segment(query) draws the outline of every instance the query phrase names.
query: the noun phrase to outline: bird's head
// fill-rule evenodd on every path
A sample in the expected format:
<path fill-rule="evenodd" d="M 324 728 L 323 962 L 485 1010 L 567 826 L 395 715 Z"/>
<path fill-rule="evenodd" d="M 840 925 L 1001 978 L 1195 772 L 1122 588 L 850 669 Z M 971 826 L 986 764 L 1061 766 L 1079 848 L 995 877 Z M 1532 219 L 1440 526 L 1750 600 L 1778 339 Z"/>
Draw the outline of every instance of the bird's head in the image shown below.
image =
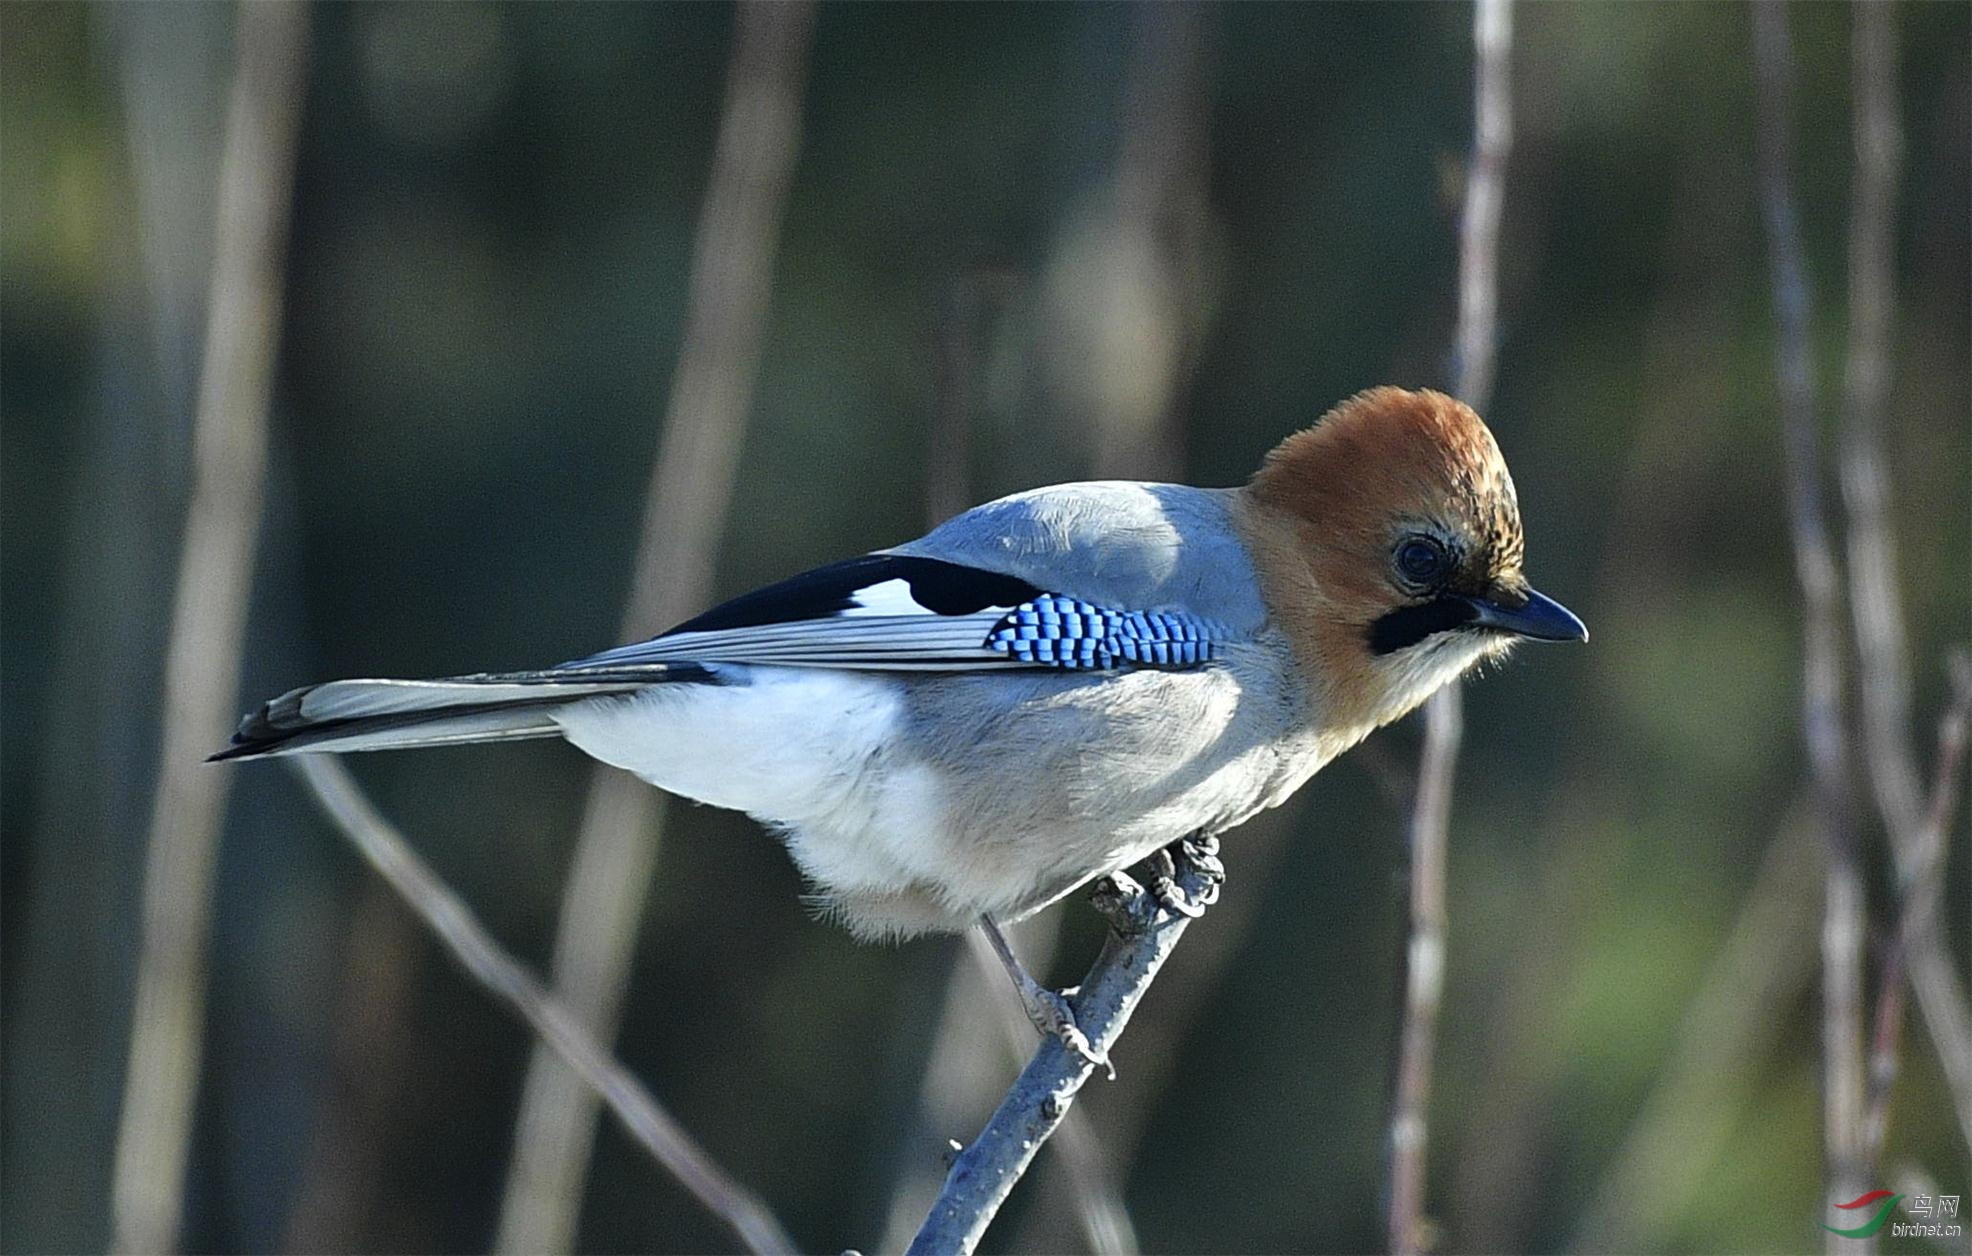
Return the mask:
<path fill-rule="evenodd" d="M 1358 394 L 1275 448 L 1246 491 L 1248 530 L 1270 601 L 1316 683 L 1327 715 L 1364 731 L 1403 715 L 1442 685 L 1486 658 L 1500 656 L 1519 640 L 1586 641 L 1587 629 L 1570 611 L 1531 588 L 1522 570 L 1524 546 L 1514 485 L 1492 434 L 1471 408 L 1442 393 L 1383 387 Z"/>

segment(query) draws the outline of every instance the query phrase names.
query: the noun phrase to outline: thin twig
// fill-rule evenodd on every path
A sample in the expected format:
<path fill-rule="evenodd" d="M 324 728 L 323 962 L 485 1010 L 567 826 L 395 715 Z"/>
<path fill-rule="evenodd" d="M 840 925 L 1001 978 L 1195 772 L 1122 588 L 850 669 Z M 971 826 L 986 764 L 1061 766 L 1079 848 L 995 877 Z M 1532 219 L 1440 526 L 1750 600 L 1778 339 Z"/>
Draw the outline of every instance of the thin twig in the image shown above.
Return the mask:
<path fill-rule="evenodd" d="M 1458 395 L 1470 406 L 1482 410 L 1491 399 L 1497 354 L 1498 244 L 1504 197 L 1506 167 L 1513 140 L 1511 86 L 1512 0 L 1481 0 L 1475 11 L 1475 151 L 1465 193 L 1460 235 L 1459 314 L 1457 333 Z"/>
<path fill-rule="evenodd" d="M 1872 1157 L 1880 1153 L 1886 1132 L 1891 1093 L 1899 1070 L 1899 1053 L 1906 982 L 1918 993 L 1967 1145 L 1972 1148 L 1972 1015 L 1967 1014 L 1964 994 L 1948 952 L 1939 911 L 1943 896 L 1947 829 L 1954 814 L 1972 714 L 1972 657 L 1961 650 L 1949 657 L 1953 696 L 1940 720 L 1932 789 L 1907 875 L 1902 875 L 1898 928 L 1887 949 L 1870 1059 L 1870 1084 L 1864 1129 Z"/>
<path fill-rule="evenodd" d="M 709 602 L 716 551 L 731 499 L 744 425 L 754 385 L 780 227 L 798 148 L 812 9 L 806 0 L 739 5 L 721 122 L 695 246 L 685 335 L 667 405 L 659 456 L 653 470 L 623 632 L 626 639 L 660 630 Z M 563 900 L 554 959 L 555 988 L 605 1040 L 614 1038 L 636 937 L 657 857 L 663 813 L 659 794 L 624 772 L 598 766 L 591 787 Z M 597 1116 L 594 1100 L 550 1054 L 537 1048 L 529 1067 L 496 1247 L 507 1254 L 571 1249 Z"/>
<path fill-rule="evenodd" d="M 1852 177 L 1848 309 L 1849 320 L 1840 475 L 1847 520 L 1849 598 L 1856 639 L 1863 765 L 1894 848 L 1910 845 L 1921 809 L 1910 736 L 1910 693 L 1905 630 L 1895 569 L 1895 541 L 1888 513 L 1889 479 L 1881 433 L 1890 375 L 1889 343 L 1894 321 L 1895 207 L 1902 141 L 1895 97 L 1897 72 L 1894 16 L 1884 0 L 1863 0 L 1853 8 L 1853 128 L 1856 161 Z M 1896 1077 L 1903 1016 L 1906 951 L 1900 936 L 1886 948 L 1870 1052 L 1864 1124 L 1864 1164 L 1877 1165 L 1887 1130 L 1889 1101 Z M 1907 923 L 1914 917 L 1907 901 L 1903 913 Z"/>
<path fill-rule="evenodd" d="M 1888 509 L 1890 487 L 1882 433 L 1890 377 L 1889 344 L 1894 322 L 1895 209 L 1903 143 L 1896 102 L 1897 62 L 1894 12 L 1887 0 L 1862 0 L 1853 9 L 1854 166 L 1849 250 L 1848 337 L 1840 476 L 1846 513 L 1850 608 L 1855 627 L 1864 767 L 1891 834 L 1911 833 L 1921 821 L 1923 802 L 1911 743 L 1910 686 L 1904 621 L 1895 565 L 1895 536 Z"/>
<path fill-rule="evenodd" d="M 1427 703 L 1424 741 L 1409 837 L 1411 888 L 1405 998 L 1390 1133 L 1389 1245 L 1399 1254 L 1424 1252 L 1432 1243 L 1425 1215 L 1429 1095 L 1445 960 L 1445 888 L 1450 802 L 1462 728 L 1462 694 L 1455 683 L 1442 689 Z M 1480 0 L 1474 16 L 1475 80 L 1474 150 L 1461 221 L 1457 343 L 1458 393 L 1470 406 L 1483 408 L 1490 396 L 1496 358 L 1498 246 L 1506 164 L 1512 141 L 1511 85 L 1512 0 Z"/>
<path fill-rule="evenodd" d="M 757 1197 L 731 1179 L 629 1072 L 608 1055 L 572 1009 L 552 995 L 493 940 L 468 907 L 412 850 L 402 836 L 374 809 L 339 758 L 311 753 L 289 760 L 328 817 L 432 931 L 469 976 L 516 1011 L 592 1093 L 608 1105 L 630 1135 L 707 1209 L 726 1223 L 749 1252 L 790 1253 L 797 1249 Z"/>
<path fill-rule="evenodd" d="M 1972 1147 L 1972 1023 L 1945 940 L 1935 925 L 1950 810 L 1927 809 L 1913 744 L 1907 638 L 1895 566 L 1897 547 L 1889 506 L 1891 486 L 1882 432 L 1890 378 L 1890 344 L 1894 328 L 1895 210 L 1903 143 L 1897 104 L 1897 35 L 1894 10 L 1885 0 L 1866 0 L 1853 8 L 1854 166 L 1849 264 L 1849 333 L 1840 478 L 1848 517 L 1850 600 L 1858 660 L 1862 758 L 1897 870 L 1901 921 L 1885 957 L 1871 1050 L 1864 1134 L 1865 1165 L 1874 1165 L 1886 1134 L 1890 1093 L 1896 1077 L 1907 971 L 1911 974 L 1927 1024 L 1938 1044 L 1964 1137 Z M 1949 795 L 1944 774 L 1955 769 L 1944 732 L 1953 726 L 1948 712 L 1941 734 L 1936 796 Z"/>
<path fill-rule="evenodd" d="M 1093 1074 L 1096 1066 L 1050 1035 L 1042 1045 L 978 1137 L 957 1156 L 942 1191 L 909 1249 L 910 1256 L 935 1256 L 973 1252 L 1005 1200 L 1042 1146 L 1061 1124 L 1081 1088 Z M 1096 961 L 1070 1001 L 1074 1016 L 1099 1056 L 1109 1056 L 1136 1007 L 1192 919 L 1162 906 L 1150 892 L 1132 885 L 1128 899 L 1112 896 L 1105 910 L 1117 924 Z M 1210 896 L 1211 880 L 1194 862 L 1181 861 L 1175 882 L 1180 892 L 1197 902 Z"/>
<path fill-rule="evenodd" d="M 263 499 L 268 413 L 283 304 L 282 279 L 309 12 L 298 4 L 244 4 L 238 10 L 234 75 L 223 147 L 204 360 L 193 430 L 193 474 L 166 660 L 159 773 L 148 844 L 142 932 L 131 1040 L 112 1180 L 113 1245 L 124 1252 L 166 1252 L 178 1245 L 203 1028 L 213 869 L 231 774 L 203 768 L 203 751 L 225 739 L 236 708 L 240 657 Z"/>
<path fill-rule="evenodd" d="M 1894 215 L 1901 154 L 1901 131 L 1895 102 L 1896 58 L 1894 19 L 1888 3 L 1867 0 L 1853 8 L 1854 167 L 1849 262 L 1849 331 L 1840 481 L 1847 513 L 1851 613 L 1855 624 L 1864 765 L 1893 846 L 1904 849 L 1915 841 L 1921 806 L 1909 735 L 1910 689 L 1892 526 L 1888 516 L 1889 480 L 1881 432 L 1889 379 L 1888 343 L 1894 322 Z M 1870 1053 L 1864 1136 L 1866 1162 L 1876 1164 L 1887 1130 L 1889 1102 L 1897 1073 L 1904 1005 L 1906 938 L 1917 919 L 1922 888 L 1906 883 L 1902 930 L 1886 949 Z"/>
<path fill-rule="evenodd" d="M 1880 1156 L 1887 1132 L 1890 1101 L 1900 1069 L 1900 1052 L 1907 976 L 1913 954 L 1924 955 L 1928 944 L 1940 943 L 1937 913 L 1943 892 L 1942 840 L 1938 841 L 1935 861 L 1912 877 L 1901 900 L 1898 928 L 1886 949 L 1870 1051 L 1868 1092 L 1864 1126 L 1867 1152 L 1873 1164 Z M 1940 721 L 1933 793 L 1926 820 L 1929 830 L 1942 838 L 1956 805 L 1959 775 L 1965 754 L 1968 719 L 1972 716 L 1972 665 L 1960 655 L 1953 659 L 1955 696 Z M 1962 1123 L 1972 1119 L 1961 1099 L 1968 1069 L 1972 1067 L 1972 1035 L 1965 1032 L 1965 1020 L 1945 1015 L 1932 1029 Z M 1950 975 L 1949 961 L 1941 955 L 1928 961 L 1931 982 L 1937 982 L 1935 966 L 1941 959 Z M 1946 981 L 1944 993 L 1947 1006 L 1956 993 L 1955 981 Z"/>
<path fill-rule="evenodd" d="M 1424 1212 L 1429 1093 L 1445 960 L 1445 869 L 1452 781 L 1462 730 L 1462 706 L 1455 688 L 1447 687 L 1428 704 L 1416 799 L 1410 825 L 1410 925 L 1406 956 L 1403 1017 L 1390 1130 L 1389 1244 L 1399 1256 L 1426 1251 L 1432 1246 Z"/>
<path fill-rule="evenodd" d="M 1839 574 L 1822 502 L 1814 381 L 1809 338 L 1812 299 L 1791 178 L 1793 119 L 1791 89 L 1793 63 L 1785 9 L 1780 0 L 1760 0 L 1753 8 L 1753 46 L 1758 92 L 1758 164 L 1777 323 L 1776 359 L 1795 565 L 1803 599 L 1804 646 L 1802 720 L 1818 814 L 1829 849 L 1822 937 L 1823 993 L 1824 1140 L 1828 1191 L 1836 1201 L 1850 1198 L 1867 1189 L 1863 1133 L 1863 994 L 1864 884 L 1855 831 L 1842 698 Z M 1830 1234 L 1826 1249 L 1835 1253 L 1853 1242 Z"/>

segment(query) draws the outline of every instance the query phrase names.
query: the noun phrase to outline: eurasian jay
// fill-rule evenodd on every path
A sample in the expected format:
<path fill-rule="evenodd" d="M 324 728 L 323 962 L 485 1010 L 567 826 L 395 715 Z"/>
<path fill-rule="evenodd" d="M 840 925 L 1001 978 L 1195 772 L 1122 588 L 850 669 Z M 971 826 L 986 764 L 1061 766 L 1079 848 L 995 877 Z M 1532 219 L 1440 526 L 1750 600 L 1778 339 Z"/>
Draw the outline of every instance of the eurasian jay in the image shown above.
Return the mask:
<path fill-rule="evenodd" d="M 1586 641 L 1583 622 L 1526 583 L 1516 491 L 1492 434 L 1471 409 L 1441 393 L 1383 387 L 1359 394 L 1275 448 L 1246 487 L 1223 490 L 1138 482 L 1076 482 L 1022 492 L 959 514 L 920 539 L 809 572 L 727 602 L 656 637 L 546 669 L 429 680 L 342 680 L 289 691 L 248 716 L 220 759 L 558 737 L 671 793 L 750 814 L 779 832 L 829 914 L 863 938 L 897 938 L 982 924 L 1010 962 L 997 929 L 1185 838 L 1210 838 L 1283 801 L 1321 767 L 1479 662 L 1502 655 L 1518 640 Z M 1009 962 L 1031 1016 L 1076 1043 L 1066 1005 Z"/>

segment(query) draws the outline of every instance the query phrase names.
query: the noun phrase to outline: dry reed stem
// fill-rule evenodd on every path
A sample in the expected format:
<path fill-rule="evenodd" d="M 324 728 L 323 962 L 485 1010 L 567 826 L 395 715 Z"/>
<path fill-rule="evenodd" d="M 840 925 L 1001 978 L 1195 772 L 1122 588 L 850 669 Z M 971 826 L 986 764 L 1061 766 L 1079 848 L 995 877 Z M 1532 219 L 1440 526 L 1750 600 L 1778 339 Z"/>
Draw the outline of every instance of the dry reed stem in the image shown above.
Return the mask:
<path fill-rule="evenodd" d="M 711 599 L 713 566 L 731 499 L 745 421 L 755 382 L 781 220 L 799 146 L 801 110 L 813 9 L 805 0 L 764 0 L 739 6 L 713 168 L 696 236 L 685 337 L 673 378 L 622 630 L 625 640 L 648 634 L 689 615 Z M 555 989 L 606 1040 L 614 1038 L 634 946 L 658 853 L 663 815 L 661 795 L 627 773 L 596 767 L 562 904 L 554 958 Z M 529 1068 L 495 1248 L 505 1254 L 572 1249 L 594 1134 L 596 1101 L 546 1049 L 537 1048 Z"/>
<path fill-rule="evenodd" d="M 1891 834 L 1911 834 L 1922 821 L 1923 801 L 1911 743 L 1911 690 L 1904 621 L 1895 564 L 1895 538 L 1889 515 L 1890 484 L 1882 434 L 1890 377 L 1890 346 L 1895 314 L 1894 268 L 1896 196 L 1901 166 L 1902 138 L 1896 103 L 1897 58 L 1894 13 L 1886 0 L 1864 0 L 1854 6 L 1853 97 L 1855 154 L 1849 248 L 1848 336 L 1840 473 L 1846 515 L 1850 608 L 1856 630 L 1863 764 Z"/>
<path fill-rule="evenodd" d="M 159 771 L 148 843 L 132 1032 L 112 1176 L 112 1245 L 121 1252 L 168 1252 L 179 1242 L 203 1031 L 213 871 L 231 774 L 205 767 L 203 755 L 227 736 L 236 713 L 239 672 L 264 488 L 268 413 L 283 305 L 282 275 L 309 16 L 300 4 L 244 4 L 238 9 L 234 73 L 223 144 L 204 355 L 192 440 L 192 479 L 165 665 Z"/>

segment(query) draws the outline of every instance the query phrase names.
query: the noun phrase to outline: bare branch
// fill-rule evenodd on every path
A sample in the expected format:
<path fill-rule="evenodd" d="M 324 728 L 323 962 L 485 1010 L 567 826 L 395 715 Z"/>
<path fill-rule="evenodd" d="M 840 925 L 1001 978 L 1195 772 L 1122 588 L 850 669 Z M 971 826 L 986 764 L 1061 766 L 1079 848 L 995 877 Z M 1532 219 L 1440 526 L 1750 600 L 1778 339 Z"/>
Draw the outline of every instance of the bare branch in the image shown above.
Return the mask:
<path fill-rule="evenodd" d="M 1475 11 L 1475 145 L 1461 222 L 1459 285 L 1459 316 L 1457 332 L 1458 396 L 1476 409 L 1483 409 L 1490 401 L 1496 365 L 1498 245 L 1503 206 L 1506 166 L 1512 144 L 1511 62 L 1513 13 L 1511 0 L 1481 0 Z"/>
<path fill-rule="evenodd" d="M 1424 742 L 1409 837 L 1411 900 L 1404 1011 L 1390 1134 L 1391 1183 L 1387 1234 L 1392 1252 L 1419 1253 L 1431 1245 L 1425 1218 L 1429 1095 L 1445 960 L 1445 879 L 1451 794 L 1462 730 L 1462 695 L 1456 683 L 1441 690 L 1427 703 Z M 1474 150 L 1461 221 L 1457 345 L 1458 395 L 1474 408 L 1483 408 L 1490 397 L 1496 359 L 1498 246 L 1506 164 L 1512 141 L 1511 85 L 1512 0 L 1480 0 L 1475 12 Z"/>
<path fill-rule="evenodd" d="M 812 8 L 805 0 L 740 4 L 720 128 L 696 240 L 685 338 L 673 379 L 624 622 L 624 639 L 648 635 L 709 602 L 717 547 L 728 509 L 759 356 L 781 221 L 798 147 Z M 629 775 L 600 765 L 595 771 L 562 904 L 554 964 L 556 988 L 604 1039 L 614 1038 L 633 948 L 657 855 L 663 815 L 661 795 Z M 496 1246 L 506 1253 L 571 1250 L 593 1138 L 596 1102 L 548 1052 L 538 1048 L 530 1064 Z"/>
<path fill-rule="evenodd" d="M 944 1188 L 909 1249 L 911 1256 L 973 1252 L 1002 1205 L 1043 1144 L 1059 1128 L 1081 1088 L 1093 1074 L 1096 1066 L 1051 1036 L 1045 1040 L 979 1136 L 955 1160 Z M 1150 892 L 1130 884 L 1128 897 L 1111 896 L 1104 909 L 1116 923 L 1101 954 L 1070 1001 L 1076 1020 L 1100 1056 L 1109 1056 L 1141 999 L 1192 918 L 1162 906 Z M 1195 902 L 1210 901 L 1213 879 L 1193 861 L 1179 860 L 1177 890 Z"/>
<path fill-rule="evenodd" d="M 1446 687 L 1428 705 L 1417 792 L 1408 836 L 1411 867 L 1410 928 L 1406 954 L 1405 998 L 1390 1133 L 1389 1242 L 1392 1251 L 1402 1256 L 1431 1248 L 1424 1212 L 1428 1106 L 1445 959 L 1445 866 L 1447 858 L 1450 797 L 1462 728 L 1462 705 L 1455 687 Z"/>
<path fill-rule="evenodd" d="M 1840 477 L 1848 523 L 1849 594 L 1857 648 L 1863 763 L 1894 847 L 1908 847 L 1919 823 L 1921 805 L 1910 737 L 1910 691 L 1904 625 L 1895 570 L 1895 541 L 1888 512 L 1889 480 L 1881 432 L 1889 381 L 1889 343 L 1894 321 L 1895 208 L 1902 139 L 1895 98 L 1896 54 L 1893 12 L 1884 0 L 1863 0 L 1854 7 L 1853 102 L 1855 150 L 1849 252 L 1849 322 Z M 1886 1132 L 1890 1094 L 1896 1078 L 1903 1012 L 1905 948 L 1901 936 L 1888 947 L 1871 1042 L 1863 1153 L 1869 1165 L 1878 1161 Z M 1914 918 L 1909 904 L 1905 905 L 1906 924 Z"/>
<path fill-rule="evenodd" d="M 1897 58 L 1894 13 L 1887 0 L 1863 0 L 1854 7 L 1854 167 L 1849 254 L 1849 328 L 1840 480 L 1846 509 L 1851 611 L 1856 630 L 1864 766 L 1891 833 L 1912 833 L 1920 823 L 1923 803 L 1911 742 L 1910 688 L 1905 631 L 1895 567 L 1895 535 L 1889 516 L 1890 484 L 1881 433 L 1890 377 L 1889 344 L 1894 322 L 1895 205 L 1901 165 L 1902 138 L 1896 103 Z"/>
<path fill-rule="evenodd" d="M 1753 44 L 1758 93 L 1758 164 L 1777 323 L 1776 359 L 1787 470 L 1789 512 L 1798 581 L 1803 594 L 1804 662 L 1802 721 L 1818 815 L 1829 848 L 1822 941 L 1823 976 L 1824 1135 L 1829 1193 L 1844 1200 L 1867 1189 L 1863 1123 L 1863 992 L 1862 969 L 1864 890 L 1856 838 L 1843 713 L 1839 575 L 1822 504 L 1814 382 L 1809 337 L 1812 299 L 1791 178 L 1793 122 L 1791 88 L 1793 66 L 1786 11 L 1780 0 L 1758 0 L 1753 11 Z M 1830 1235 L 1827 1250 L 1837 1252 L 1847 1240 Z"/>
<path fill-rule="evenodd" d="M 1895 210 L 1903 143 L 1897 104 L 1897 35 L 1893 8 L 1883 0 L 1866 0 L 1853 8 L 1854 167 L 1849 262 L 1849 333 L 1840 478 L 1848 517 L 1850 604 L 1856 637 L 1863 762 L 1898 871 L 1901 921 L 1886 957 L 1871 1049 L 1864 1154 L 1873 1165 L 1886 1135 L 1889 1098 L 1896 1077 L 1907 968 L 1943 1063 L 1963 1134 L 1972 1146 L 1972 1019 L 1935 915 L 1942 881 L 1950 783 L 1956 760 L 1949 750 L 1953 714 L 1945 717 L 1934 793 L 1947 806 L 1927 808 L 1913 744 L 1907 640 L 1895 567 L 1896 541 L 1890 515 L 1891 487 L 1882 433 L 1890 376 L 1890 343 L 1895 321 Z"/>
<path fill-rule="evenodd" d="M 1955 808 L 1972 712 L 1972 656 L 1956 650 L 1949 661 L 1954 695 L 1940 721 L 1932 791 L 1919 832 L 1908 842 L 1911 852 L 1902 876 L 1898 927 L 1886 957 L 1870 1061 L 1870 1089 L 1865 1128 L 1871 1156 L 1881 1153 L 1892 1091 L 1897 1074 L 1906 976 L 1918 998 L 1947 1081 L 1964 1140 L 1972 1148 L 1972 1015 L 1947 945 L 1939 910 L 1944 890 L 1946 834 Z"/>
<path fill-rule="evenodd" d="M 177 1247 L 203 1028 L 213 871 L 231 774 L 204 768 L 204 749 L 225 739 L 236 709 L 240 657 L 263 499 L 269 401 L 283 305 L 282 275 L 309 13 L 299 4 L 244 4 L 238 10 L 234 75 L 220 170 L 214 262 L 208 302 L 205 353 L 193 430 L 193 473 L 166 659 L 160 763 L 149 837 L 133 1024 L 112 1181 L 113 1245 L 121 1252 L 166 1252 Z"/>
<path fill-rule="evenodd" d="M 437 937 L 469 976 L 517 1012 L 591 1092 L 608 1105 L 628 1133 L 707 1209 L 727 1224 L 750 1253 L 792 1253 L 796 1248 L 775 1219 L 751 1193 L 730 1178 L 628 1071 L 610 1057 L 571 1008 L 557 999 L 493 940 L 462 900 L 416 855 L 402 836 L 373 808 L 339 758 L 311 753 L 288 760 L 326 814 Z"/>

